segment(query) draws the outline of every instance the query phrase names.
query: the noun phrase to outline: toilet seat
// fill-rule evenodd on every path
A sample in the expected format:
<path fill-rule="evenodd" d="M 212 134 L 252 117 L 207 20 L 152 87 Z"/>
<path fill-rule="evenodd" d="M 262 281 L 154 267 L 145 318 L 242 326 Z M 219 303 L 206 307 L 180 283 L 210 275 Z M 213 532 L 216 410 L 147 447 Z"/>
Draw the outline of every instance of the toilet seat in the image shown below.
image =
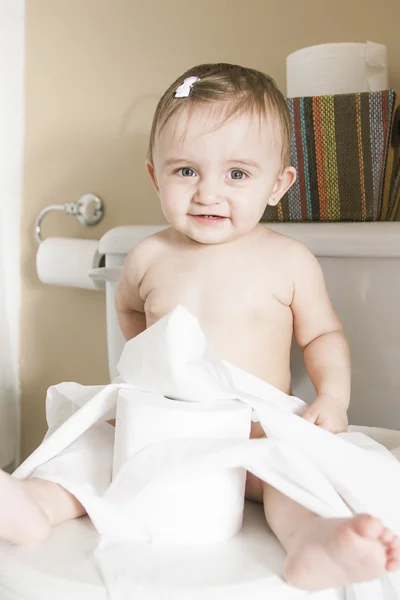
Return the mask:
<path fill-rule="evenodd" d="M 206 546 L 180 546 L 137 543 L 132 546 L 133 552 L 127 553 L 127 569 L 137 571 L 138 588 L 135 592 L 135 600 L 220 600 L 225 597 L 230 600 L 264 600 L 269 597 L 275 600 L 294 600 L 298 598 L 309 598 L 315 600 L 344 600 L 344 592 L 337 590 L 309 593 L 291 588 L 279 576 L 284 555 L 284 551 L 265 523 L 262 506 L 247 501 L 245 511 L 243 530 L 228 542 Z M 99 539 L 87 516 L 55 527 L 48 541 L 39 545 L 27 547 L 18 547 L 0 542 L 0 600 L 107 600 L 108 596 L 100 573 L 93 557 L 93 552 Z"/>

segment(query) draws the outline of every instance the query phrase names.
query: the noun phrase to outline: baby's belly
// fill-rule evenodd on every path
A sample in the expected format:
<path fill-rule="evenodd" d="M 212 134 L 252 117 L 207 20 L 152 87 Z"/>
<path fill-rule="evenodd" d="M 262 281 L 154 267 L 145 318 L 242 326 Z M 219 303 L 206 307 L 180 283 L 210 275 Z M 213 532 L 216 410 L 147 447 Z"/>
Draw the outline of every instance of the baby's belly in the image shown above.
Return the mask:
<path fill-rule="evenodd" d="M 220 327 L 207 331 L 207 325 L 204 330 L 208 340 L 219 357 L 247 371 L 286 393 L 290 392 L 291 385 L 290 366 L 290 350 L 292 334 L 291 329 L 284 327 L 268 327 L 269 324 L 238 323 L 225 327 Z"/>
<path fill-rule="evenodd" d="M 290 351 L 292 336 L 291 321 L 278 320 L 273 323 L 269 320 L 257 323 L 247 322 L 237 322 L 233 328 L 230 323 L 225 327 L 221 322 L 219 327 L 209 328 L 205 324 L 204 331 L 213 348 L 221 358 L 249 372 L 255 376 L 269 383 L 285 393 L 290 394 L 291 390 L 290 357 Z M 253 422 L 251 429 L 251 438 L 259 438 L 265 435 L 259 422 Z"/>
<path fill-rule="evenodd" d="M 232 311 L 226 316 L 222 312 L 212 311 L 207 311 L 199 320 L 208 342 L 216 354 L 221 358 L 265 381 L 286 393 L 290 393 L 291 386 L 290 367 L 290 351 L 292 336 L 292 317 L 290 309 L 286 307 L 280 311 L 262 318 L 256 319 L 250 315 L 233 316 Z M 148 327 L 163 317 L 165 313 L 146 315 Z"/>

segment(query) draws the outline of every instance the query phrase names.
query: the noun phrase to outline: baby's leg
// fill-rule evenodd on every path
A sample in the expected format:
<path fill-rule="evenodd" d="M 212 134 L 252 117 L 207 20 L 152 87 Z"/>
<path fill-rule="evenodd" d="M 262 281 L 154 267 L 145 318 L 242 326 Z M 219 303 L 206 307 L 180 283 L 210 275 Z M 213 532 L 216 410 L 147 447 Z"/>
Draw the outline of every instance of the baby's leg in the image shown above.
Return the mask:
<path fill-rule="evenodd" d="M 82 489 L 87 499 L 92 496 L 99 497 L 104 493 L 111 481 L 115 429 L 107 423 L 101 423 L 89 429 L 59 454 L 36 469 L 31 479 L 21 480 L 0 471 L 0 538 L 20 545 L 43 540 L 48 536 L 52 526 L 83 515 L 86 511 L 78 499 Z"/>
<path fill-rule="evenodd" d="M 0 539 L 17 544 L 27 544 L 42 541 L 47 537 L 52 526 L 67 520 L 75 518 L 85 514 L 84 508 L 73 495 L 57 484 L 49 481 L 38 479 L 19 480 L 0 470 Z"/>
<path fill-rule="evenodd" d="M 400 540 L 384 527 L 379 520 L 367 515 L 358 515 L 352 518 L 331 519 L 321 518 L 264 483 L 262 489 L 265 514 L 269 525 L 287 552 L 283 574 L 286 581 L 293 586 L 309 590 L 343 586 L 354 583 L 382 577 L 386 571 L 400 569 Z"/>

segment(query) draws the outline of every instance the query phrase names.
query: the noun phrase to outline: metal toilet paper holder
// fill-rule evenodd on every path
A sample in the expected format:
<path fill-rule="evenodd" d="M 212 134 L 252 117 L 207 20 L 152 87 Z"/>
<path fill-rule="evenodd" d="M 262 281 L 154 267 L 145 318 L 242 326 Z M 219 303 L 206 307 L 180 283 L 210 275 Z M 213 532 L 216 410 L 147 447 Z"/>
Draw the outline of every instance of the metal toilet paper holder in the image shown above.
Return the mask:
<path fill-rule="evenodd" d="M 42 221 L 46 214 L 51 211 L 62 211 L 69 215 L 75 216 L 80 223 L 85 226 L 92 226 L 100 222 L 104 215 L 103 203 L 101 199 L 92 193 L 85 193 L 75 202 L 70 202 L 65 204 L 51 205 L 43 209 L 38 216 L 35 223 L 35 235 L 37 243 L 39 244 L 43 241 L 41 235 L 41 229 Z"/>

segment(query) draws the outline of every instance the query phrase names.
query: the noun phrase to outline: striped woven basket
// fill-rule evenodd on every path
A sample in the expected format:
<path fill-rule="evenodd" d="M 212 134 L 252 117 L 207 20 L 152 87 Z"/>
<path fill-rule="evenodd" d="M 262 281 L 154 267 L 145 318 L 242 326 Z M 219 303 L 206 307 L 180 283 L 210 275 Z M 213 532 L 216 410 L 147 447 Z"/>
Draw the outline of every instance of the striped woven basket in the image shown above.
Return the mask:
<path fill-rule="evenodd" d="M 287 100 L 292 122 L 291 164 L 297 169 L 297 180 L 277 207 L 267 207 L 261 221 L 324 222 L 347 221 L 382 221 L 395 219 L 400 197 L 400 99 L 393 90 L 378 92 L 312 97 L 291 98 Z"/>

